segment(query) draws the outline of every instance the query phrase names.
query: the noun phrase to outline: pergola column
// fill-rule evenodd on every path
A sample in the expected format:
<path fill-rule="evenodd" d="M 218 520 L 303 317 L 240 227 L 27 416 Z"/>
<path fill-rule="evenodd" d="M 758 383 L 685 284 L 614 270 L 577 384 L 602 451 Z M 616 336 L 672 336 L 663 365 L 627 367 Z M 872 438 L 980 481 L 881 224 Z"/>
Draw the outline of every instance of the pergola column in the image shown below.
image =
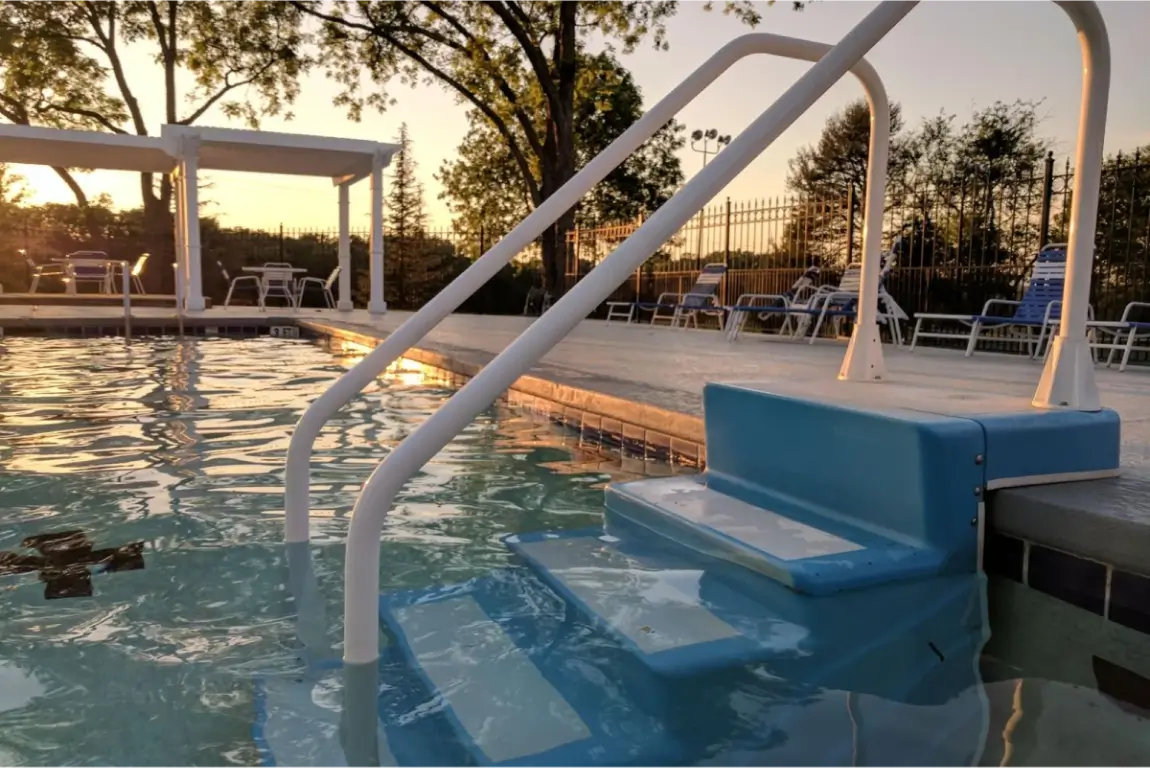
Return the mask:
<path fill-rule="evenodd" d="M 377 152 L 373 158 L 371 177 L 371 214 L 370 257 L 370 294 L 369 311 L 373 314 L 384 314 L 387 308 L 384 298 L 384 263 L 383 220 L 383 170 L 387 163 L 387 156 Z"/>
<path fill-rule="evenodd" d="M 338 263 L 340 269 L 339 280 L 339 296 L 337 308 L 342 311 L 351 311 L 354 307 L 352 296 L 350 236 L 349 191 L 348 183 L 338 183 L 339 218 Z"/>
<path fill-rule="evenodd" d="M 175 243 L 175 284 L 174 289 L 177 305 L 186 309 L 186 279 L 187 259 L 185 238 L 186 230 L 186 207 L 184 198 L 181 168 L 178 165 L 171 175 L 171 180 L 175 201 L 174 239 Z"/>
<path fill-rule="evenodd" d="M 184 193 L 185 215 L 186 280 L 185 286 L 187 294 L 185 306 L 188 311 L 202 311 L 205 307 L 202 286 L 201 249 L 198 207 L 198 141 L 192 138 L 185 138 L 181 145 L 182 162 L 181 175 Z"/>

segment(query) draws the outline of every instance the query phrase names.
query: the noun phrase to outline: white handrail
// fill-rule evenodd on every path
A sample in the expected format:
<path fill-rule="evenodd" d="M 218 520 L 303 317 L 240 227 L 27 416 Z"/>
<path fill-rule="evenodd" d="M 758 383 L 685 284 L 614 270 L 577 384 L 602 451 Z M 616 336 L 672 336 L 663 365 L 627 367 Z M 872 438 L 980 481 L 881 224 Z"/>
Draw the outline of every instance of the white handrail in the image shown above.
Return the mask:
<path fill-rule="evenodd" d="M 1093 357 L 1086 335 L 1101 173 L 1110 81 L 1111 60 L 1108 33 L 1100 11 L 1094 2 L 1056 2 L 1075 24 L 1078 33 L 1083 69 L 1079 130 L 1075 161 L 1075 189 L 1072 198 L 1066 265 L 1067 278 L 1064 286 L 1062 322 L 1050 348 L 1032 404 L 1042 408 L 1070 408 L 1089 411 L 1101 410 L 1101 402 L 1095 378 Z"/>
<path fill-rule="evenodd" d="M 383 522 L 401 485 L 581 321 L 697 211 L 710 200 L 833 85 L 916 5 L 916 1 L 888 0 L 880 4 L 669 201 L 659 208 L 642 226 L 391 452 L 366 482 L 354 508 L 348 534 L 345 573 L 344 662 L 348 665 L 372 664 L 378 659 L 378 606 L 380 539 Z"/>
<path fill-rule="evenodd" d="M 724 46 L 505 237 L 356 365 L 337 380 L 305 411 L 290 440 L 285 471 L 285 541 L 302 542 L 309 539 L 310 463 L 312 448 L 324 424 L 387 368 L 478 289 L 565 211 L 570 209 L 594 186 L 735 62 L 755 53 L 816 62 L 833 47 L 829 44 L 765 33 L 743 35 Z M 881 213 L 883 193 L 889 152 L 889 104 L 886 90 L 879 75 L 865 59 L 858 60 L 850 70 L 864 87 L 871 113 L 871 128 L 867 205 L 863 229 L 864 265 L 873 264 L 873 277 L 859 288 L 875 294 L 875 302 L 862 301 L 861 315 L 855 329 L 868 329 L 875 339 L 857 345 L 853 335 L 841 375 L 845 378 L 880 378 L 884 372 L 875 314 L 877 310 L 878 256 L 881 249 Z"/>

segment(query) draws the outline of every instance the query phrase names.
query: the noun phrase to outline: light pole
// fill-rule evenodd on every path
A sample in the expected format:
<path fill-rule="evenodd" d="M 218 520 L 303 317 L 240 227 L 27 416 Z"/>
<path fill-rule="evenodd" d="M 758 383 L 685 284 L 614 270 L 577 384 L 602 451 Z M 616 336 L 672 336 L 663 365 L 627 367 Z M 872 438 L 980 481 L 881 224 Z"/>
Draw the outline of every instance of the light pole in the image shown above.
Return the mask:
<path fill-rule="evenodd" d="M 724 147 L 731 143 L 731 135 L 720 135 L 716 129 L 710 128 L 705 130 L 697 129 L 692 132 L 690 146 L 692 150 L 703 155 L 703 167 L 705 168 L 710 155 L 716 154 Z M 700 210 L 699 214 L 697 244 L 698 258 L 703 258 L 702 250 L 704 215 L 704 210 Z M 714 149 L 711 149 L 711 142 L 714 142 Z"/>

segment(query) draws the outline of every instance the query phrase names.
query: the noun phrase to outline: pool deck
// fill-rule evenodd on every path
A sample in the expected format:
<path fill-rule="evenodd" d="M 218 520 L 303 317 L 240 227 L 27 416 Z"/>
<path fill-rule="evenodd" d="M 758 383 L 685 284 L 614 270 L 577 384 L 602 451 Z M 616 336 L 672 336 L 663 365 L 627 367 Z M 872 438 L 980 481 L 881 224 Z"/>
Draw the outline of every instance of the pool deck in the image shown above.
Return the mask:
<path fill-rule="evenodd" d="M 846 345 L 831 341 L 810 344 L 748 333 L 731 345 L 715 330 L 674 330 L 663 327 L 584 321 L 516 385 L 519 394 L 561 403 L 584 424 L 593 416 L 606 432 L 609 423 L 618 422 L 625 437 L 632 428 L 637 442 L 663 440 L 679 454 L 689 454 L 689 444 L 696 443 L 703 458 L 702 391 L 707 381 L 769 381 L 788 391 L 851 391 L 859 401 L 904 405 L 949 403 L 968 413 L 973 406 L 1027 408 L 1043 366 L 1022 356 L 980 353 L 969 359 L 953 349 L 921 348 L 913 353 L 886 345 L 887 382 L 866 384 L 842 383 L 835 379 Z M 1140 573 L 1150 573 L 1150 465 L 1150 371 L 1135 366 L 1123 373 L 1099 365 L 1096 376 L 1104 404 L 1122 415 L 1122 478 L 1039 488 L 1013 489 L 994 493 L 990 506 L 991 525 L 1006 534 L 1069 551 Z M 470 377 L 536 320 L 530 317 L 453 315 L 440 324 L 408 357 Z M 402 311 L 374 317 L 363 310 L 271 310 L 261 313 L 250 307 L 232 307 L 187 314 L 186 326 L 239 327 L 298 323 L 313 331 L 371 346 L 411 315 Z M 122 322 L 121 307 L 0 306 L 0 326 L 11 332 L 32 328 L 65 329 Z M 143 333 L 149 326 L 174 325 L 171 308 L 133 307 L 133 324 Z"/>

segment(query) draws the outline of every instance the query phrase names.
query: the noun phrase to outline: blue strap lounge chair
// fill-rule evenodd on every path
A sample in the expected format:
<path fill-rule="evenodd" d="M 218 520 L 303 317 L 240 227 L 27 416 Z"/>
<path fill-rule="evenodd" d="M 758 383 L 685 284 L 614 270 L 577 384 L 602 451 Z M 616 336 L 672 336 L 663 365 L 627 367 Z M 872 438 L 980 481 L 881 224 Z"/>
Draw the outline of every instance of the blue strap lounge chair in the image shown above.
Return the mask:
<path fill-rule="evenodd" d="M 984 329 L 1017 328 L 1026 329 L 1025 337 L 995 340 L 1027 344 L 1032 358 L 1042 349 L 1045 341 L 1051 336 L 1060 316 L 1066 269 L 1066 244 L 1051 244 L 1044 247 L 1037 256 L 1028 283 L 1020 300 L 989 299 L 979 313 L 970 315 L 916 313 L 916 324 L 910 347 L 912 352 L 920 338 L 964 338 L 968 340 L 965 356 L 973 354 Z M 969 328 L 967 333 L 926 332 L 922 330 L 923 321 L 957 322 Z M 995 307 L 1008 307 L 1012 309 L 1009 315 L 996 315 L 991 313 Z M 1039 330 L 1038 338 L 1034 338 L 1034 330 Z"/>
<path fill-rule="evenodd" d="M 1130 357 L 1139 342 L 1150 339 L 1150 322 L 1134 319 L 1135 313 L 1144 318 L 1150 307 L 1150 303 L 1137 301 L 1133 301 L 1126 306 L 1119 320 L 1115 321 L 1101 321 L 1088 319 L 1086 328 L 1089 344 L 1092 350 L 1109 350 L 1106 362 L 1107 367 L 1111 367 L 1117 354 L 1122 352 L 1118 371 L 1126 371 Z M 1051 322 L 1051 339 L 1057 328 L 1061 319 L 1056 319 Z M 1045 349 L 1048 355 L 1050 345 Z"/>
<path fill-rule="evenodd" d="M 764 321 L 774 315 L 782 315 L 784 319 L 779 331 L 781 335 L 790 329 L 792 314 L 800 308 L 805 308 L 814 294 L 827 287 L 818 287 L 817 282 L 821 269 L 817 266 L 811 266 L 806 269 L 789 290 L 781 294 L 741 294 L 733 306 L 728 307 L 727 334 L 728 341 L 735 341 L 752 314 Z"/>
<path fill-rule="evenodd" d="M 684 294 L 662 293 L 656 302 L 608 302 L 607 322 L 616 319 L 624 319 L 629 323 L 633 322 L 638 311 L 648 311 L 652 313 L 650 321 L 652 325 L 664 320 L 672 327 L 685 327 L 689 324 L 697 325 L 697 314 L 708 314 L 717 316 L 722 330 L 725 309 L 717 304 L 717 294 L 727 267 L 719 262 L 705 265 L 690 291 Z"/>
<path fill-rule="evenodd" d="M 780 332 L 786 332 L 794 318 L 792 334 L 795 338 L 804 337 L 811 328 L 810 343 L 814 342 L 823 326 L 830 321 L 835 327 L 845 319 L 853 319 L 857 313 L 857 304 L 861 283 L 861 264 L 852 264 L 847 267 L 838 285 L 822 285 L 804 295 L 805 291 L 799 290 L 793 299 L 782 296 L 776 298 L 783 299 L 773 306 L 763 307 L 739 306 L 728 308 L 734 315 L 741 314 L 743 318 L 750 312 L 758 312 L 761 318 L 782 314 L 786 318 Z M 903 343 L 899 321 L 908 319 L 906 314 L 885 290 L 884 283 L 880 281 L 879 294 L 879 321 L 890 326 L 892 338 L 897 345 Z M 884 280 L 895 265 L 895 258 L 888 253 L 884 257 L 880 280 Z M 737 332 L 728 335 L 729 340 L 737 337 Z"/>

